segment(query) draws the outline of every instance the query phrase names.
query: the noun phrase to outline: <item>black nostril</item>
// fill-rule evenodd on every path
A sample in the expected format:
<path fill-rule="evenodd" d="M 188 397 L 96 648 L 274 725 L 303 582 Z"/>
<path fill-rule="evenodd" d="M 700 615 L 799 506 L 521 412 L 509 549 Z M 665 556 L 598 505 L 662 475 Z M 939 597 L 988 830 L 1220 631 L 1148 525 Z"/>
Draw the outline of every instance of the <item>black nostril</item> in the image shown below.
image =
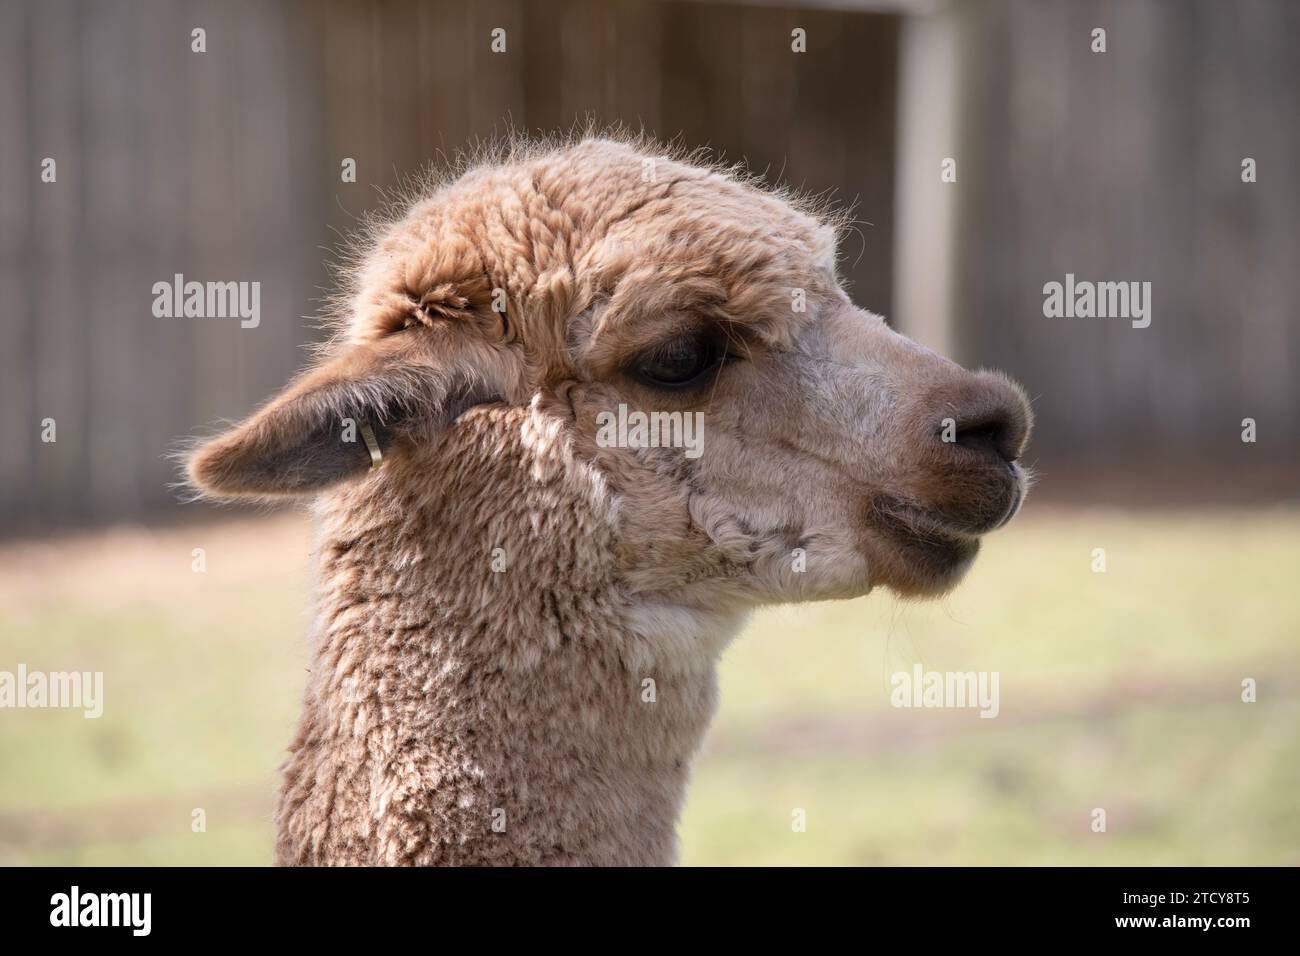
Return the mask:
<path fill-rule="evenodd" d="M 954 443 L 967 449 L 991 456 L 995 455 L 1009 463 L 1015 460 L 1019 454 L 1021 439 L 1015 435 L 1016 430 L 1009 414 L 999 411 L 990 414 L 975 421 L 959 425 L 955 432 Z"/>
<path fill-rule="evenodd" d="M 989 464 L 1007 465 L 1019 459 L 1028 440 L 1032 424 L 1032 413 L 1022 391 L 1004 377 L 990 373 L 963 373 L 925 393 L 921 400 L 927 412 L 924 420 L 929 428 L 936 429 L 938 439 L 949 453 L 972 463 L 977 458 Z"/>

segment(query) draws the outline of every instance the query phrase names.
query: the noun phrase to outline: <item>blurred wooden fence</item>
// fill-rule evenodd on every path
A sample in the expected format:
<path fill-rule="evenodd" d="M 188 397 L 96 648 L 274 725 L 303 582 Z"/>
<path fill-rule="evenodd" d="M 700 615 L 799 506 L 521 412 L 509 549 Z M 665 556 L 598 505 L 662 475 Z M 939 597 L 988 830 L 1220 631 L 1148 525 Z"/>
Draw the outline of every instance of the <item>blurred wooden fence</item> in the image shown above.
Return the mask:
<path fill-rule="evenodd" d="M 865 221 L 843 251 L 857 302 L 891 313 L 900 17 L 831 3 L 828 9 L 642 0 L 415 0 L 242 2 L 138 0 L 0 0 L 0 534 L 180 512 L 167 451 L 215 419 L 242 417 L 301 365 L 329 249 L 382 187 L 470 141 L 507 128 L 562 130 L 585 118 L 626 124 L 715 149 L 812 191 L 832 190 Z M 1040 413 L 1036 451 L 1050 461 L 1081 457 L 1116 469 L 1119 452 L 1249 462 L 1295 459 L 1300 448 L 1299 187 L 1296 181 L 1299 5 L 1281 0 L 1135 0 L 1131 3 L 990 0 L 957 5 L 957 207 L 954 250 L 949 338 L 964 361 L 1005 367 L 1027 383 Z M 1041 288 L 1071 272 L 1082 279 L 1151 281 L 1153 325 L 1140 331 L 1121 321 L 1044 319 Z M 236 319 L 155 319 L 152 285 L 180 273 L 188 279 L 261 282 L 261 325 L 245 330 Z M 1243 416 L 1259 420 L 1260 444 L 1246 447 L 1235 439 Z M 1259 182 L 1241 183 L 1240 160 L 1257 159 Z M 808 53 L 790 52 L 790 30 L 807 30 Z M 1107 28 L 1107 53 L 1089 51 L 1094 26 Z M 357 183 L 340 182 L 344 157 L 357 160 Z M 40 181 L 43 158 L 57 160 L 57 182 Z M 506 30 L 506 53 L 490 52 L 492 29 Z M 206 30 L 206 53 L 190 52 L 193 28 Z M 56 421 L 57 442 L 42 442 L 42 420 Z"/>
<path fill-rule="evenodd" d="M 959 201 L 954 327 L 962 359 L 1013 369 L 1036 399 L 1039 427 L 1033 448 L 1061 473 L 1070 467 L 1140 481 L 1146 464 L 1165 462 L 1163 495 L 1178 496 L 1180 484 L 1240 480 L 1252 466 L 1295 466 L 1300 446 L 1300 95 L 1300 5 L 1286 0 L 1147 0 L 1095 2 L 999 0 L 956 8 L 961 21 Z M 1044 318 L 1042 286 L 1069 273 L 1081 280 L 1138 280 L 1152 283 L 1152 325 L 1138 330 L 1122 319 Z M 1241 443 L 1241 420 L 1258 422 L 1258 443 Z M 1258 182 L 1242 183 L 1242 160 L 1257 161 Z M 1106 30 L 1106 53 L 1092 52 L 1093 29 Z"/>
<path fill-rule="evenodd" d="M 163 457 L 182 438 L 221 417 L 238 418 L 279 387 L 301 363 L 335 233 L 376 202 L 374 190 L 469 142 L 507 128 L 565 130 L 579 120 L 619 121 L 694 145 L 709 145 L 814 191 L 834 190 L 872 224 L 851 247 L 848 269 L 860 298 L 882 312 L 890 308 L 896 17 L 695 3 L 516 0 L 477 2 L 164 2 L 160 0 L 7 0 L 0 5 L 0 301 L 5 314 L 0 330 L 0 532 L 39 532 L 56 526 L 177 513 L 174 466 Z M 178 274 L 199 281 L 261 281 L 261 326 L 244 329 L 236 319 L 155 319 L 151 287 Z M 793 55 L 789 39 L 795 25 L 807 29 L 809 53 Z M 343 157 L 357 160 L 357 183 L 340 182 Z M 56 159 L 57 182 L 39 181 L 44 157 Z M 491 30 L 506 30 L 506 53 L 490 52 Z M 206 29 L 206 53 L 191 52 L 193 28 Z M 41 441 L 41 421 L 54 419 L 57 442 Z"/>

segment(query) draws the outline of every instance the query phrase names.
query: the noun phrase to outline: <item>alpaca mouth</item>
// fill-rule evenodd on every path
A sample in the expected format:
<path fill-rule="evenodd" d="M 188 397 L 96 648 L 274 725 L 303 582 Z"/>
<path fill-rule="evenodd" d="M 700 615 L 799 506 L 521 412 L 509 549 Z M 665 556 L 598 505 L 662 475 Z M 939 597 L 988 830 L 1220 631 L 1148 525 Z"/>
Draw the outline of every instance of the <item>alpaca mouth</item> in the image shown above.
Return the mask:
<path fill-rule="evenodd" d="M 970 565 L 979 550 L 981 536 L 1004 526 L 1016 515 L 1026 496 L 1027 481 L 1023 472 L 1015 465 L 1008 471 L 1012 480 L 999 482 L 993 489 L 986 486 L 972 488 L 969 497 L 946 501 L 940 506 L 890 494 L 876 496 L 871 507 L 871 524 L 889 540 L 893 553 L 907 568 L 902 590 L 906 593 L 924 594 L 942 591 L 955 584 Z"/>
<path fill-rule="evenodd" d="M 1011 500 L 1000 520 L 989 530 L 997 530 L 1009 523 L 1018 513 L 1025 500 L 1028 489 L 1028 478 L 1018 464 L 1012 462 L 1011 466 L 1015 480 L 1012 488 L 1013 492 Z"/>
<path fill-rule="evenodd" d="M 977 535 L 951 531 L 929 511 L 896 499 L 888 503 L 879 500 L 873 508 L 873 525 L 884 538 L 887 546 L 881 560 L 876 565 L 876 579 L 902 596 L 932 596 L 945 592 L 959 581 L 978 553 L 980 541 Z"/>
<path fill-rule="evenodd" d="M 935 535 L 953 537 L 977 537 L 1002 528 L 1017 514 L 1026 496 L 1028 481 L 1025 471 L 1014 461 L 993 475 L 956 483 L 940 501 L 926 502 L 895 495 L 887 496 L 881 510 L 907 522 L 923 535 Z"/>
<path fill-rule="evenodd" d="M 962 545 L 978 547 L 979 532 L 971 529 L 964 523 L 954 523 L 946 519 L 935 509 L 922 506 L 904 499 L 892 497 L 876 503 L 875 512 L 878 526 L 896 541 L 933 550 L 963 550 Z"/>

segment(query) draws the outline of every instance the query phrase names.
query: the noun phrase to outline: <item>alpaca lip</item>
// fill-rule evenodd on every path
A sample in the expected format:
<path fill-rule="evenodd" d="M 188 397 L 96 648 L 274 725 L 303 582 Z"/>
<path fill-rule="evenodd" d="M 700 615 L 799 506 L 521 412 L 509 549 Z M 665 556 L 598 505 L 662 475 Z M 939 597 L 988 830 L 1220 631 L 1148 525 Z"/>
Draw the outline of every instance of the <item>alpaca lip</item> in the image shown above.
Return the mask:
<path fill-rule="evenodd" d="M 956 526 L 945 520 L 937 511 L 900 499 L 893 499 L 878 511 L 886 518 L 887 529 L 896 535 L 924 541 L 946 543 L 976 539 L 979 532 L 973 532 L 964 526 Z"/>
<path fill-rule="evenodd" d="M 894 496 L 888 496 L 877 501 L 874 510 L 877 525 L 913 558 L 932 564 L 937 560 L 942 564 L 959 563 L 973 556 L 979 545 L 978 535 L 961 528 L 954 528 L 939 517 L 935 511 Z"/>
<path fill-rule="evenodd" d="M 991 530 L 998 530 L 1010 522 L 1018 513 L 1025 499 L 1027 491 L 1027 484 L 1023 473 L 1017 464 L 1012 462 L 1010 466 L 1016 480 L 1013 487 L 1013 496 L 1003 516 Z"/>
<path fill-rule="evenodd" d="M 888 551 L 901 563 L 901 571 L 893 559 L 886 562 L 881 581 L 903 596 L 931 596 L 945 592 L 960 579 L 978 553 L 980 541 L 978 536 L 951 532 L 935 521 L 929 511 L 895 499 L 891 503 L 877 502 L 873 509 L 875 526 L 889 541 Z"/>
<path fill-rule="evenodd" d="M 970 515 L 955 514 L 949 509 L 929 506 L 891 494 L 878 499 L 874 510 L 894 537 L 903 536 L 929 542 L 972 542 L 984 534 L 1003 528 L 1017 513 L 1025 498 L 1026 484 L 1023 472 L 1013 462 L 1009 467 L 1013 481 L 1007 486 L 975 497 Z M 990 507 L 991 499 L 1002 498 L 998 505 Z"/>

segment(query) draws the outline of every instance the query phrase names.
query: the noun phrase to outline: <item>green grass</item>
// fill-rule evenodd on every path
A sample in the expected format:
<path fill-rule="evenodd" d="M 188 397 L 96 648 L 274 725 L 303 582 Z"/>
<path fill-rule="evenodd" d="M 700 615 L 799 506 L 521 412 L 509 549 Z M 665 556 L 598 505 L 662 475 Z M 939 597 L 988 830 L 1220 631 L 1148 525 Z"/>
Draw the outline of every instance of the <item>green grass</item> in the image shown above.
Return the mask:
<path fill-rule="evenodd" d="M 942 602 L 907 605 L 889 597 L 763 611 L 723 659 L 721 709 L 696 770 L 681 829 L 682 861 L 687 864 L 1300 864 L 1300 607 L 1293 582 L 1300 564 L 1300 513 L 1295 510 L 1167 513 L 1032 509 L 989 541 L 967 582 Z M 304 679 L 308 532 L 300 518 L 281 517 L 162 532 L 122 531 L 0 549 L 0 669 L 104 670 L 106 712 L 98 721 L 61 711 L 0 711 L 0 863 L 265 863 L 270 861 L 275 770 L 290 733 Z M 997 671 L 1001 713 L 990 721 L 967 712 L 893 709 L 889 704 L 889 675 L 918 661 L 929 670 Z M 1258 681 L 1258 703 L 1241 703 L 1241 680 Z M 189 569 L 195 546 L 207 550 L 206 574 Z M 1106 833 L 1090 829 L 1093 808 L 1107 810 Z M 207 812 L 206 832 L 190 831 L 194 807 Z M 1097 547 L 1106 548 L 1107 573 L 1089 569 Z M 791 829 L 796 808 L 807 814 L 804 833 Z"/>

